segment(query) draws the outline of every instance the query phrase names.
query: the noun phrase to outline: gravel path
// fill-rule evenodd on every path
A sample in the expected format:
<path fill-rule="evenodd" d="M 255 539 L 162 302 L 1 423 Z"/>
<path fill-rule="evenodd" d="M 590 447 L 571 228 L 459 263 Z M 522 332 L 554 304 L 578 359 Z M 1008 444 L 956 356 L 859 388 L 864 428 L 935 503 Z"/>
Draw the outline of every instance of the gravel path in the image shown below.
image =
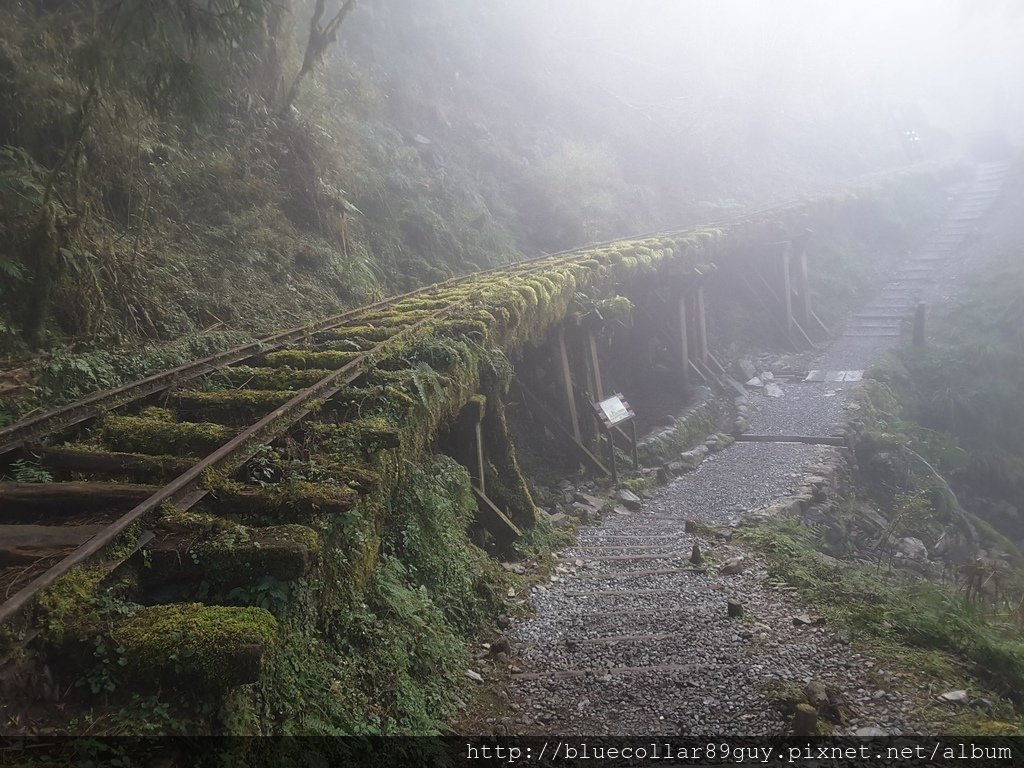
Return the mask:
<path fill-rule="evenodd" d="M 720 535 L 686 533 L 687 518 L 715 527 L 735 525 L 747 510 L 761 507 L 785 495 L 822 455 L 823 448 L 803 444 L 739 443 L 707 459 L 698 469 L 658 489 L 638 513 L 609 515 L 599 526 L 585 527 L 574 546 L 562 552 L 550 584 L 534 588 L 532 599 L 537 615 L 510 628 L 517 673 L 510 682 L 511 711 L 501 725 L 509 735 L 569 734 L 735 736 L 765 737 L 786 734 L 790 718 L 775 701 L 781 684 L 802 686 L 813 680 L 844 694 L 851 718 L 838 732 L 853 733 L 866 728 L 888 733 L 929 732 L 914 679 L 898 670 L 885 669 L 851 649 L 826 626 L 796 625 L 792 619 L 807 612 L 783 585 L 771 584 L 758 561 Z M 757 409 L 749 425 L 752 433 L 828 435 L 842 425 L 849 383 L 813 383 L 786 379 L 777 381 L 784 396 L 751 395 Z M 900 338 L 841 336 L 809 363 L 811 367 L 840 370 L 863 369 Z M 705 557 L 702 566 L 692 566 L 689 558 L 696 543 Z M 727 609 L 730 600 L 743 605 L 743 617 L 730 618 Z M 948 296 L 948 288 L 939 283 L 929 293 Z"/>

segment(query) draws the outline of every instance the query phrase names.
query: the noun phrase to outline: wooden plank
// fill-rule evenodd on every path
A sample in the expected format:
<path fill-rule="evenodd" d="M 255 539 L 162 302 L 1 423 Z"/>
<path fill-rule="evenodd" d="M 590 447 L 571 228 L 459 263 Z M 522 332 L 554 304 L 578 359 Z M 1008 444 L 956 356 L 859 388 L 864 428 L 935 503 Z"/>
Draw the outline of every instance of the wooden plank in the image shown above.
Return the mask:
<path fill-rule="evenodd" d="M 706 573 L 706 569 L 702 567 L 685 567 L 683 568 L 653 569 L 649 570 L 604 572 L 588 572 L 575 574 L 576 578 L 583 579 L 608 580 L 616 580 L 645 577 L 667 575 L 675 575 L 685 573 Z"/>
<path fill-rule="evenodd" d="M 680 589 L 677 587 L 666 589 L 643 589 L 621 590 L 589 590 L 568 592 L 564 593 L 566 597 L 580 598 L 587 597 L 645 597 L 671 595 L 680 596 Z"/>
<path fill-rule="evenodd" d="M 832 436 L 781 435 L 757 435 L 748 433 L 734 436 L 737 442 L 764 443 L 800 443 L 835 446 L 847 446 L 846 437 Z"/>
<path fill-rule="evenodd" d="M 696 322 L 695 333 L 697 349 L 697 357 L 702 365 L 707 365 L 708 351 L 707 332 L 704 289 L 702 285 L 698 285 L 695 294 L 695 308 L 694 310 Z"/>
<path fill-rule="evenodd" d="M 796 309 L 798 318 L 803 325 L 808 325 L 812 315 L 808 262 L 806 243 L 802 243 L 798 245 L 796 256 L 797 260 L 796 268 L 797 274 L 797 300 Z"/>
<path fill-rule="evenodd" d="M 674 551 L 669 553 L 641 554 L 601 555 L 595 556 L 583 555 L 575 557 L 557 558 L 556 562 L 562 564 L 574 564 L 578 559 L 585 563 L 592 562 L 627 561 L 650 561 L 682 559 L 688 559 L 690 556 L 690 552 Z"/>
<path fill-rule="evenodd" d="M 171 456 L 153 456 L 142 454 L 79 450 L 68 448 L 57 448 L 38 446 L 28 446 L 23 452 L 25 459 L 38 461 L 44 468 L 55 471 L 118 475 L 139 475 L 147 477 L 176 476 L 188 469 L 194 462 L 189 460 Z"/>
<path fill-rule="evenodd" d="M 0 525 L 0 567 L 11 567 L 29 565 L 42 558 L 61 554 L 80 545 L 105 528 L 101 523 L 96 525 L 63 525 L 59 526 L 37 525 Z"/>
<path fill-rule="evenodd" d="M 689 369 L 696 373 L 703 383 L 706 384 L 708 383 L 708 378 L 698 365 L 693 360 L 689 360 Z"/>
<path fill-rule="evenodd" d="M 674 631 L 673 633 L 641 634 L 625 634 L 587 638 L 565 638 L 564 642 L 568 645 L 602 645 L 618 643 L 631 643 L 658 642 L 671 639 L 678 637 L 680 633 Z"/>
<path fill-rule="evenodd" d="M 679 320 L 677 341 L 680 355 L 680 365 L 682 384 L 686 387 L 690 382 L 690 373 L 691 365 L 688 342 L 687 311 L 687 306 L 685 296 L 680 295 L 678 299 L 678 314 Z"/>
<path fill-rule="evenodd" d="M 578 669 L 554 670 L 546 672 L 531 672 L 513 673 L 512 678 L 516 680 L 562 679 L 590 676 L 617 675 L 626 675 L 652 673 L 667 673 L 680 672 L 691 673 L 702 668 L 698 665 L 692 664 L 670 664 L 668 665 L 654 665 L 635 667 L 620 666 L 622 667 Z"/>
<path fill-rule="evenodd" d="M 473 490 L 478 502 L 478 509 L 480 510 L 483 524 L 501 543 L 507 543 L 512 540 L 522 537 L 522 532 L 495 503 L 478 488 L 473 485 Z"/>
<path fill-rule="evenodd" d="M 591 373 L 593 379 L 594 393 L 595 399 L 599 401 L 604 399 L 604 395 L 603 386 L 596 340 L 595 336 L 593 332 L 588 332 L 587 337 L 587 350 L 589 354 Z"/>
<path fill-rule="evenodd" d="M 582 444 L 582 440 L 573 384 L 566 343 L 564 326 L 560 326 L 557 335 L 557 342 L 563 390 L 573 438 L 576 442 Z"/>
<path fill-rule="evenodd" d="M 476 481 L 481 493 L 486 494 L 485 475 L 485 466 L 484 445 L 482 435 L 482 423 L 478 420 L 474 426 L 476 465 Z"/>
<path fill-rule="evenodd" d="M 790 248 L 788 244 L 782 252 L 780 256 L 780 279 L 781 281 L 780 292 L 782 299 L 783 322 L 789 334 L 793 335 L 795 319 L 793 312 L 790 258 Z"/>
<path fill-rule="evenodd" d="M 158 490 L 159 486 L 96 482 L 24 483 L 11 482 L 0 482 L 0 519 L 9 519 L 18 512 L 29 510 L 35 513 L 47 513 L 59 518 L 102 510 L 110 510 L 133 505 L 148 498 Z"/>

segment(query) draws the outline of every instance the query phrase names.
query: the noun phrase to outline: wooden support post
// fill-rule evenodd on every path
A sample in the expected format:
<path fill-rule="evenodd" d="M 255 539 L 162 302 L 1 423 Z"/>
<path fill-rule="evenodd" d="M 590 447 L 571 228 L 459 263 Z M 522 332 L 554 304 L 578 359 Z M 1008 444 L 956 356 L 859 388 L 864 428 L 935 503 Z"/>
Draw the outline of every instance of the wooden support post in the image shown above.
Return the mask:
<path fill-rule="evenodd" d="M 478 509 L 480 513 L 482 522 L 495 538 L 501 547 L 505 547 L 523 535 L 522 531 L 497 505 L 478 488 L 474 486 L 473 491 L 478 503 Z"/>
<path fill-rule="evenodd" d="M 808 266 L 806 242 L 802 240 L 798 243 L 797 260 L 797 316 L 800 323 L 804 328 L 808 328 L 814 316 L 811 304 Z"/>
<path fill-rule="evenodd" d="M 638 456 L 638 443 L 635 418 L 630 421 L 632 448 L 632 455 L 634 467 L 635 470 L 639 470 L 640 466 Z"/>
<path fill-rule="evenodd" d="M 573 439 L 578 443 L 582 443 L 582 440 L 574 390 L 565 337 L 565 329 L 562 325 L 558 330 L 557 338 L 561 375 Z"/>
<path fill-rule="evenodd" d="M 913 331 L 913 346 L 916 348 L 924 348 L 926 341 L 926 302 L 918 302 L 915 312 Z"/>
<path fill-rule="evenodd" d="M 682 384 L 686 387 L 690 382 L 690 369 L 691 365 L 689 352 L 688 339 L 687 308 L 685 296 L 680 295 L 678 302 L 679 330 L 678 337 L 680 356 L 680 368 Z"/>
<path fill-rule="evenodd" d="M 782 252 L 780 257 L 781 263 L 781 287 L 780 289 L 782 301 L 783 321 L 788 337 L 792 340 L 794 336 L 794 319 L 792 297 L 792 290 L 790 270 L 790 249 L 788 243 L 786 247 Z"/>
<path fill-rule="evenodd" d="M 701 364 L 706 366 L 708 355 L 707 330 L 706 323 L 705 300 L 703 286 L 697 286 L 695 297 L 695 320 L 696 352 L 698 360 Z"/>
<path fill-rule="evenodd" d="M 481 493 L 486 495 L 485 474 L 485 463 L 484 446 L 482 434 L 482 421 L 477 421 L 475 425 L 476 473 L 476 481 Z"/>
<path fill-rule="evenodd" d="M 609 449 L 609 465 L 613 486 L 618 489 L 618 477 L 614 441 L 611 430 L 606 431 L 607 442 Z"/>
<path fill-rule="evenodd" d="M 588 332 L 587 337 L 587 350 L 589 357 L 591 374 L 593 381 L 593 395 L 595 399 L 599 401 L 603 399 L 603 387 L 596 339 L 593 332 Z"/>

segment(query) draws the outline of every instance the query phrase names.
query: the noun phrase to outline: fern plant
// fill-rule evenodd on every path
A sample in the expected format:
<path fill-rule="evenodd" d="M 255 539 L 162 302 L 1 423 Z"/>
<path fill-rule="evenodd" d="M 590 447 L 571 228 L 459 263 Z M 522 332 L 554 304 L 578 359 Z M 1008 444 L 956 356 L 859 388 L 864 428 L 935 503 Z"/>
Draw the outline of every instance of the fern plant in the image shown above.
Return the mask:
<path fill-rule="evenodd" d="M 46 470 L 37 463 L 23 459 L 11 463 L 10 469 L 15 482 L 22 483 L 47 483 L 52 482 L 53 478 L 52 474 Z"/>

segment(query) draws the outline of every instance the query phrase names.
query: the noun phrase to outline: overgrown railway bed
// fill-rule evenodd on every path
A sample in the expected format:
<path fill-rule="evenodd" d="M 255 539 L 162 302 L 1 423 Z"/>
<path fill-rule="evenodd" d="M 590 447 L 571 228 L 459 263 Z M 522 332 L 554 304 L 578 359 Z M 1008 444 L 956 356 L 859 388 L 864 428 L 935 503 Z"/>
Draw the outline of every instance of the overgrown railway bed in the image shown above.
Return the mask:
<path fill-rule="evenodd" d="M 141 586 L 145 606 L 180 602 L 179 580 L 243 587 L 248 574 L 268 574 L 284 582 L 304 574 L 319 545 L 316 531 L 294 522 L 314 514 L 341 514 L 381 486 L 366 457 L 389 447 L 411 457 L 479 391 L 482 363 L 492 364 L 491 350 L 510 351 L 527 342 L 539 340 L 565 317 L 577 293 L 605 294 L 640 275 L 656 274 L 681 282 L 717 255 L 800 230 L 822 212 L 842 206 L 844 195 L 835 193 L 815 200 L 779 205 L 711 226 L 593 245 L 467 276 L 360 308 L 110 390 L 0 429 L 0 464 L 26 458 L 47 483 L 0 483 L 0 624 L 19 617 L 30 620 L 36 598 L 72 570 L 85 571 L 93 587 L 127 559 L 143 557 L 165 567 L 151 569 L 171 577 Z M 278 484 L 282 461 L 305 465 L 307 477 Z M 229 584 L 213 563 L 219 557 L 233 573 Z M 268 458 L 265 446 L 274 444 L 283 458 Z"/>
<path fill-rule="evenodd" d="M 109 545 L 135 521 L 169 503 L 182 512 L 201 502 L 208 492 L 201 484 L 211 470 L 234 473 L 263 446 L 277 439 L 420 332 L 461 332 L 458 318 L 484 303 L 490 281 L 501 281 L 507 289 L 551 268 L 569 268 L 580 256 L 562 254 L 479 273 L 361 307 L 310 326 L 295 328 L 86 398 L 0 429 L 0 458 L 29 460 L 60 482 L 0 484 L 0 621 L 8 620 L 55 580 Z M 257 487 L 234 492 L 239 504 L 258 511 L 263 495 Z M 119 561 L 151 541 L 155 533 L 146 530 L 118 557 Z M 338 512 L 352 505 L 352 495 L 345 493 L 330 506 Z M 70 433 L 70 441 L 57 445 L 43 444 Z"/>
<path fill-rule="evenodd" d="M 419 335 L 486 332 L 473 326 L 475 311 L 488 304 L 488 294 L 498 291 L 524 296 L 534 278 L 552 270 L 562 276 L 592 268 L 590 250 L 544 257 L 450 281 L 335 316 L 313 326 L 290 329 L 255 342 L 103 392 L 0 429 L 0 455 L 10 461 L 24 458 L 59 482 L 0 484 L 0 621 L 7 621 L 60 576 L 107 547 L 136 521 L 168 504 L 182 512 L 201 502 L 210 490 L 202 486 L 212 472 L 234 474 L 266 444 L 285 438 L 288 430 Z M 635 263 L 651 262 L 654 246 L 663 252 L 672 247 L 661 238 L 633 241 L 630 247 L 642 249 Z M 253 512 L 272 503 L 258 487 L 233 492 Z M 141 531 L 133 542 L 121 545 L 118 561 L 152 541 L 154 531 Z M 338 512 L 352 505 L 351 478 L 347 479 L 332 507 Z M 218 506 L 224 507 L 225 495 L 218 492 Z M 698 232 L 684 235 L 701 240 Z"/>

